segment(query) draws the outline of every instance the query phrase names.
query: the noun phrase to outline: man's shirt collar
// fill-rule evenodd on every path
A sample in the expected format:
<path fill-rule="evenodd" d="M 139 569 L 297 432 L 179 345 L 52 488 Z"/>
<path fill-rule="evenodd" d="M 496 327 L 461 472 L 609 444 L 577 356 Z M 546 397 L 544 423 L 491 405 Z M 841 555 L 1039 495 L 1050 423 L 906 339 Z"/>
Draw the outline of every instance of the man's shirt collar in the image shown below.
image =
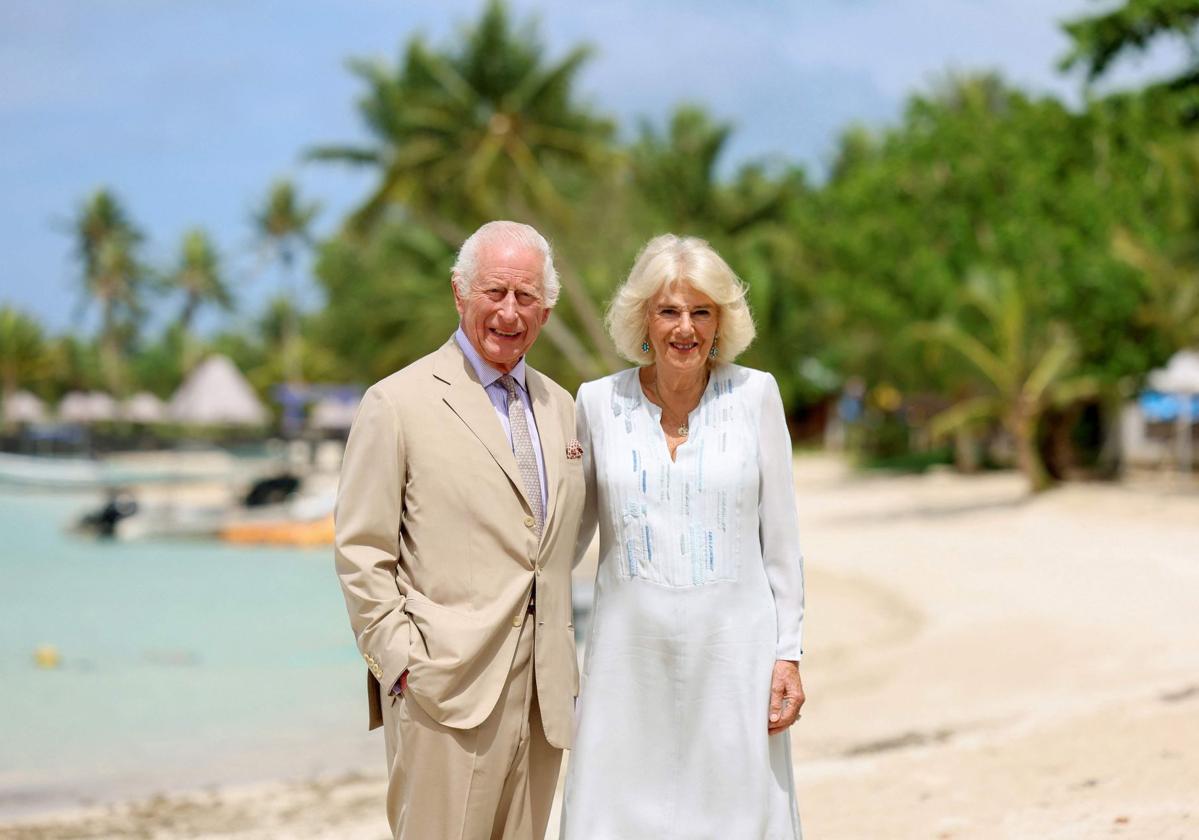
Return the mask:
<path fill-rule="evenodd" d="M 454 335 L 455 339 L 467 358 L 484 388 L 488 387 L 501 378 L 504 374 L 490 365 L 487 361 L 483 359 L 459 325 Z M 513 377 L 523 390 L 527 391 L 526 380 L 526 363 L 523 355 L 509 375 Z"/>

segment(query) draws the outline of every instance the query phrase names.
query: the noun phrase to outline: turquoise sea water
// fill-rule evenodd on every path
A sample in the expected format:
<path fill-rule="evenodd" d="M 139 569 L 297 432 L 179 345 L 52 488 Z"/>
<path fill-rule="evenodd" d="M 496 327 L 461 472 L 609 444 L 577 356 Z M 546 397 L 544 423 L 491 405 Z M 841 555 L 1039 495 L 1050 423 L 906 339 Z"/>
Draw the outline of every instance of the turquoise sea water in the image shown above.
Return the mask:
<path fill-rule="evenodd" d="M 69 802 L 147 795 L 164 790 L 351 771 L 383 772 L 383 741 L 366 731 L 365 672 L 350 632 L 329 549 L 303 550 L 234 547 L 212 542 L 101 542 L 68 534 L 64 527 L 97 502 L 91 495 L 32 494 L 0 488 L 0 816 L 43 809 Z M 53 645 L 63 657 L 56 670 L 38 669 L 32 655 L 39 645 Z"/>

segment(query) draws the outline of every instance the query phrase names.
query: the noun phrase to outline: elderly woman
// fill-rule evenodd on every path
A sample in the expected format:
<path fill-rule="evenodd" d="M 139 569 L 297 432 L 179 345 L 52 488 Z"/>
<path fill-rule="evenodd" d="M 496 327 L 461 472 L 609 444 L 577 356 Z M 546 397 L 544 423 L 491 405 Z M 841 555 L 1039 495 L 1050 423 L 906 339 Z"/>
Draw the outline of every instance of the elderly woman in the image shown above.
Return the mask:
<path fill-rule="evenodd" d="M 778 386 L 770 374 L 730 363 L 751 343 L 755 332 L 742 285 L 720 256 L 703 240 L 665 235 L 649 241 L 611 305 L 607 322 L 618 351 L 639 366 L 581 386 L 577 399 L 577 419 L 588 493 L 580 551 L 586 548 L 598 521 L 600 544 L 594 615 L 587 649 L 577 731 L 564 800 L 562 840 L 649 838 L 788 840 L 801 837 L 787 733 L 804 700 L 799 671 L 804 594 L 789 440 Z"/>

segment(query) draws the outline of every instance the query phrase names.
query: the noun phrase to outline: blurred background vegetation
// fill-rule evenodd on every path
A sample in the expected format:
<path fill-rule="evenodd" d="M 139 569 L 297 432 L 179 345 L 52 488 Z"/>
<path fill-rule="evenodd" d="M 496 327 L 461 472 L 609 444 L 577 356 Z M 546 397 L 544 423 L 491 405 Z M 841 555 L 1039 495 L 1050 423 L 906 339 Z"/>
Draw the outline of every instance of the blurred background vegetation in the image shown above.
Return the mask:
<path fill-rule="evenodd" d="M 837 416 L 856 418 L 846 444 L 878 462 L 918 464 L 946 459 L 973 470 L 1004 448 L 982 445 L 999 437 L 1036 487 L 1074 471 L 1112 470 L 1110 438 L 1119 407 L 1174 352 L 1199 341 L 1199 59 L 1165 81 L 1103 97 L 1089 93 L 1118 57 L 1147 49 L 1156 40 L 1199 35 L 1199 0 L 1129 0 L 1114 9 L 1065 24 L 1072 46 L 1060 69 L 1084 70 L 1089 90 L 1081 108 L 1020 91 L 995 75 L 958 73 L 909 98 L 900 121 L 882 130 L 847 127 L 828 175 L 819 180 L 786 161 L 752 162 L 727 172 L 719 166 L 734 129 L 698 102 L 682 104 L 661 122 L 622 127 L 581 100 L 576 81 L 590 54 L 584 44 L 549 62 L 536 28 L 495 1 L 451 43 L 409 40 L 394 63 L 351 60 L 361 88 L 358 109 L 372 141 L 296 150 L 305 160 L 371 171 L 374 186 L 332 236 L 319 242 L 309 233 L 321 207 L 284 179 L 268 186 L 250 224 L 263 256 L 293 278 L 310 255 L 324 304 L 304 309 L 289 292 L 237 327 L 202 336 L 192 330 L 200 309 L 234 310 L 237 286 L 210 235 L 200 228 L 186 232 L 170 265 L 149 265 L 136 216 L 115 185 L 81 198 L 67 230 L 76 251 L 81 299 L 101 315 L 96 336 L 48 335 L 34 318 L 11 307 L 0 308 L 0 385 L 6 395 L 21 387 L 52 400 L 76 388 L 169 395 L 196 361 L 212 351 L 229 355 L 263 394 L 282 381 L 371 383 L 437 347 L 455 327 L 448 271 L 461 240 L 486 219 L 509 218 L 532 223 L 554 243 L 564 293 L 530 361 L 568 388 L 623 366 L 602 330 L 602 309 L 642 243 L 664 230 L 707 237 L 747 282 L 760 336 L 742 362 L 775 373 L 799 438 L 819 437 Z M 161 330 L 147 328 L 146 301 L 172 299 L 179 314 Z"/>

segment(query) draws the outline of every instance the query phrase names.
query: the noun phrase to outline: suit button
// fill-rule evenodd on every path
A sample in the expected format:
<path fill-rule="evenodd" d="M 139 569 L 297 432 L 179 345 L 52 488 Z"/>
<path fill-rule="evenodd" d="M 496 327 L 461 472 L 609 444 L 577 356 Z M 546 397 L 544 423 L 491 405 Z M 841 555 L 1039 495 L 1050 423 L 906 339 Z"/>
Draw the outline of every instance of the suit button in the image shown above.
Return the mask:
<path fill-rule="evenodd" d="M 536 523 L 534 517 L 530 516 L 526 516 L 524 520 L 525 526 L 530 529 L 534 527 Z"/>
<path fill-rule="evenodd" d="M 513 618 L 513 627 L 520 627 L 522 623 L 523 619 L 523 614 L 519 614 Z"/>

